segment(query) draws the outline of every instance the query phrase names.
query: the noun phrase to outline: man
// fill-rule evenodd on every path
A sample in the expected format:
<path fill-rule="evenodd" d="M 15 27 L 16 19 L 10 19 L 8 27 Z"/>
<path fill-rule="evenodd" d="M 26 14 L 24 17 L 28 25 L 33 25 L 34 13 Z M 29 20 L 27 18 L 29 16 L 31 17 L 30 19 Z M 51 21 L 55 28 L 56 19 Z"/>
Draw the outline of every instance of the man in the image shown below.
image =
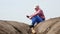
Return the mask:
<path fill-rule="evenodd" d="M 27 15 L 26 17 L 32 20 L 32 25 L 30 26 L 32 31 L 32 33 L 36 33 L 34 29 L 33 29 L 36 22 L 37 24 L 45 20 L 45 17 L 43 12 L 39 6 L 37 5 L 35 9 L 36 12 L 33 14 L 29 16 Z"/>
<path fill-rule="evenodd" d="M 32 20 L 32 24 L 31 27 L 35 27 L 34 26 L 36 22 L 37 24 L 45 20 L 45 17 L 43 12 L 39 6 L 37 5 L 35 9 L 36 12 L 33 14 L 29 16 L 27 15 L 28 18 Z"/>

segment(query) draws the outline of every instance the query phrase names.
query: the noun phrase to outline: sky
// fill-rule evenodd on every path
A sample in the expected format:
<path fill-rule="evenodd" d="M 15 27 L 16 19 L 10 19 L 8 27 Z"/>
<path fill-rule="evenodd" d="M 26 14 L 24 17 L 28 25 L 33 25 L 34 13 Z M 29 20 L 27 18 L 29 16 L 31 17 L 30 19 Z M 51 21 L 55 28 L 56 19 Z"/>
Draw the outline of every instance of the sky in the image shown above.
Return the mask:
<path fill-rule="evenodd" d="M 34 7 L 37 5 L 41 6 L 40 7 L 43 11 L 46 18 L 46 20 L 51 18 L 60 17 L 60 0 L 0 0 L 0 20 L 7 20 L 12 21 L 23 22 L 30 25 L 31 24 L 31 20 L 27 18 L 26 19 L 26 15 L 30 15 L 34 13 L 35 12 Z"/>

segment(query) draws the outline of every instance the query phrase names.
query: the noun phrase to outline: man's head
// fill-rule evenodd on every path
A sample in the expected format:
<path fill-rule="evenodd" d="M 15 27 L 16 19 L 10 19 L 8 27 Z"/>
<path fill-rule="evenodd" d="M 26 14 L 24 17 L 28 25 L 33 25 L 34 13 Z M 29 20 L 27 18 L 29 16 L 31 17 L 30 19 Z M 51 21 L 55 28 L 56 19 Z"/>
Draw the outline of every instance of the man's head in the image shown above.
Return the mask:
<path fill-rule="evenodd" d="M 40 9 L 38 4 L 35 8 L 36 12 L 37 11 Z"/>

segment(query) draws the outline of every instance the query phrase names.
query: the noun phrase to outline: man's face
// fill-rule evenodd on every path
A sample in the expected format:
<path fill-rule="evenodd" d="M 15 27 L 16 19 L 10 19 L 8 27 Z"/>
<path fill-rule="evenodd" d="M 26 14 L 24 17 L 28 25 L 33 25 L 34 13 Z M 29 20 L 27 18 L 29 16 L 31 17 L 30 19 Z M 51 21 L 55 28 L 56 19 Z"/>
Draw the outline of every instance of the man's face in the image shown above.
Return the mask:
<path fill-rule="evenodd" d="M 38 11 L 39 9 L 39 7 L 36 7 L 35 10 Z"/>
<path fill-rule="evenodd" d="M 38 11 L 38 8 L 35 8 L 36 11 Z"/>

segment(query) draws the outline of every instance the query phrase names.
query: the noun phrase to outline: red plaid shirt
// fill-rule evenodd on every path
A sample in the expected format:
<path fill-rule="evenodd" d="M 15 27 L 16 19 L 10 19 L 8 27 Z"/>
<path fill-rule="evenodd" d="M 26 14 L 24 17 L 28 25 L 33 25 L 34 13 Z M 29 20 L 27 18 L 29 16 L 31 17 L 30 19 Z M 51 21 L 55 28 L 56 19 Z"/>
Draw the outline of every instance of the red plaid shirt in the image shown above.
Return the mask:
<path fill-rule="evenodd" d="M 37 15 L 40 16 L 40 17 L 45 19 L 45 18 L 44 14 L 42 10 L 39 10 L 37 11 L 29 17 L 31 17 L 31 18 Z"/>

